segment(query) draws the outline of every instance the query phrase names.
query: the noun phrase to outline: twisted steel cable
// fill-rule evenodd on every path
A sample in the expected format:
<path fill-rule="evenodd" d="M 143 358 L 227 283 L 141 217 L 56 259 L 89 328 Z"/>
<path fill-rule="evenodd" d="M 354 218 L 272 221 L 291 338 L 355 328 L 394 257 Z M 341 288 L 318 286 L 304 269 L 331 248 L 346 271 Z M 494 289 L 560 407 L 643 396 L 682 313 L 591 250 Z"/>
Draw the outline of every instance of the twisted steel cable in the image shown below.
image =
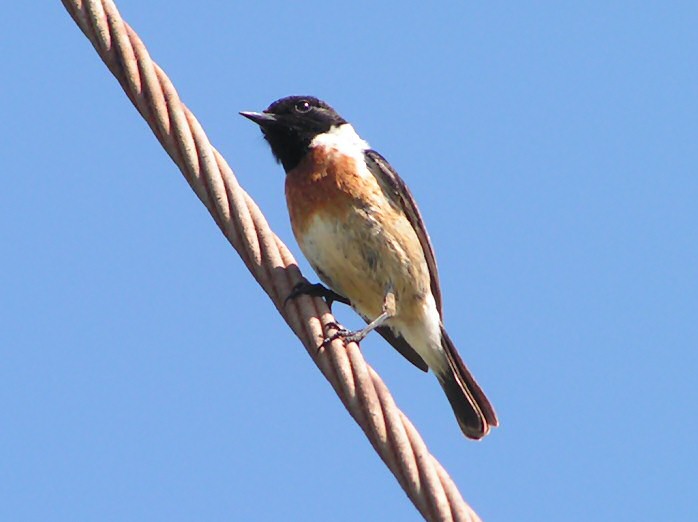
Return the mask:
<path fill-rule="evenodd" d="M 109 0 L 62 0 L 63 5 L 92 44 L 101 58 L 120 83 L 127 96 L 143 117 L 223 233 L 241 257 L 249 270 L 273 302 L 278 311 L 297 336 L 370 442 L 424 518 L 431 521 L 480 521 L 479 517 L 464 501 L 455 484 L 441 465 L 429 452 L 422 438 L 406 416 L 398 409 L 387 388 L 378 375 L 365 361 L 357 345 L 337 339 L 320 352 L 318 347 L 334 319 L 323 299 L 303 296 L 284 305 L 285 298 L 303 277 L 289 250 L 271 230 L 256 204 L 240 186 L 228 164 L 209 141 L 198 121 L 182 102 L 169 79 L 151 58 L 139 37 L 122 19 L 114 3 Z"/>

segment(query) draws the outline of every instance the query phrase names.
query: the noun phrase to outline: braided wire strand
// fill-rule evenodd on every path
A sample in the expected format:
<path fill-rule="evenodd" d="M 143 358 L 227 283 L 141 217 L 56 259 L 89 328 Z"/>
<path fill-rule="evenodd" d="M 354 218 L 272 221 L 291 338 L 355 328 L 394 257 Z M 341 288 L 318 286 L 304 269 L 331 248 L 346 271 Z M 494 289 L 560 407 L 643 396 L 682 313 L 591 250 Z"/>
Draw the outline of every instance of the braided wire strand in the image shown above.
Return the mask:
<path fill-rule="evenodd" d="M 324 300 L 303 295 L 284 306 L 284 300 L 294 286 L 302 280 L 302 275 L 290 251 L 271 230 L 259 208 L 239 184 L 227 162 L 211 144 L 198 121 L 182 102 L 168 77 L 150 57 L 141 39 L 122 19 L 114 3 L 109 0 L 62 0 L 63 5 L 86 36 L 169 155 L 259 284 L 269 296 L 280 314 L 301 341 L 312 358 L 379 455 L 423 517 L 430 521 L 477 522 L 480 518 L 465 502 L 455 484 L 440 463 L 429 452 L 422 438 L 406 416 L 398 409 L 386 386 L 375 371 L 366 363 L 357 345 L 337 339 L 324 350 L 317 349 L 334 319 Z"/>

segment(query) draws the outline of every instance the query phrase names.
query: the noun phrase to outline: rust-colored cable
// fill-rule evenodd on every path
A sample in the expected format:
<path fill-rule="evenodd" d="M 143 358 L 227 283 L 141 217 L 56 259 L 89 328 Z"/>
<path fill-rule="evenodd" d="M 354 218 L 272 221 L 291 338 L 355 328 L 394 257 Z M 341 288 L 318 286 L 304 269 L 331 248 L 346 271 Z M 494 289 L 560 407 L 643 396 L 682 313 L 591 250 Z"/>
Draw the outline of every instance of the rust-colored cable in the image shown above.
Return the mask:
<path fill-rule="evenodd" d="M 327 333 L 327 325 L 334 320 L 323 299 L 303 296 L 284 305 L 285 298 L 302 277 L 295 260 L 285 245 L 271 230 L 256 204 L 240 186 L 228 164 L 211 144 L 197 120 L 181 101 L 167 76 L 152 60 L 139 37 L 122 19 L 114 3 L 108 0 L 62 0 L 65 7 L 101 57 L 212 216 L 223 233 L 237 251 L 252 274 L 272 300 L 280 314 L 303 343 L 306 349 L 376 450 L 422 515 L 430 521 L 478 521 L 479 517 L 464 501 L 456 486 L 438 461 L 430 454 L 417 430 L 397 407 L 387 388 L 375 371 L 365 362 L 357 345 L 337 340 L 319 353 L 317 347 Z"/>

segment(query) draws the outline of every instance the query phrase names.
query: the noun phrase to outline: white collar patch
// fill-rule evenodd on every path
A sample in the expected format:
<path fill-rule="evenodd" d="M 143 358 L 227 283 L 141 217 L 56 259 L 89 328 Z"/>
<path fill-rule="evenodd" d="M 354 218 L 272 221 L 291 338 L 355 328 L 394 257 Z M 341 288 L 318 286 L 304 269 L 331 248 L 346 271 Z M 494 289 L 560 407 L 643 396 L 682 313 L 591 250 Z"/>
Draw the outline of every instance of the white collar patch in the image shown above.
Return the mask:
<path fill-rule="evenodd" d="M 369 144 L 358 135 L 350 123 L 344 123 L 344 124 L 331 127 L 329 131 L 318 135 L 310 143 L 310 148 L 319 147 L 333 149 L 343 154 L 355 157 L 363 156 L 364 151 L 371 149 Z"/>

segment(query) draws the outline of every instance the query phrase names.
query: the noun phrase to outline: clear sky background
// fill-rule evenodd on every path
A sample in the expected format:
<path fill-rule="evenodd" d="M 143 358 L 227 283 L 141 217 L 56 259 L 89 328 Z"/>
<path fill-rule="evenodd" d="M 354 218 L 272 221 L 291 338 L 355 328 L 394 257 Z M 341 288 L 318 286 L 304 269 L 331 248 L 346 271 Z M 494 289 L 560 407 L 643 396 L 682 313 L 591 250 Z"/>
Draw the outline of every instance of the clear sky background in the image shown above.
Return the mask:
<path fill-rule="evenodd" d="M 255 126 L 236 112 L 260 109 L 288 94 L 314 94 L 330 102 L 400 172 L 417 198 L 435 246 L 445 298 L 445 320 L 451 335 L 498 410 L 502 426 L 479 444 L 464 439 L 435 380 L 412 367 L 376 335 L 362 343 L 362 349 L 474 508 L 486 521 L 689 520 L 697 519 L 698 215 L 698 5 L 694 2 L 491 3 L 409 4 L 395 3 L 121 1 L 117 4 L 279 234 L 301 258 L 290 231 L 283 194 L 283 175 Z M 416 511 L 252 278 L 73 21 L 57 2 L 7 2 L 1 18 L 0 146 L 3 178 L 0 200 L 0 519 L 5 521 L 418 520 Z M 336 306 L 338 317 L 352 327 L 360 324 L 349 309 Z"/>

